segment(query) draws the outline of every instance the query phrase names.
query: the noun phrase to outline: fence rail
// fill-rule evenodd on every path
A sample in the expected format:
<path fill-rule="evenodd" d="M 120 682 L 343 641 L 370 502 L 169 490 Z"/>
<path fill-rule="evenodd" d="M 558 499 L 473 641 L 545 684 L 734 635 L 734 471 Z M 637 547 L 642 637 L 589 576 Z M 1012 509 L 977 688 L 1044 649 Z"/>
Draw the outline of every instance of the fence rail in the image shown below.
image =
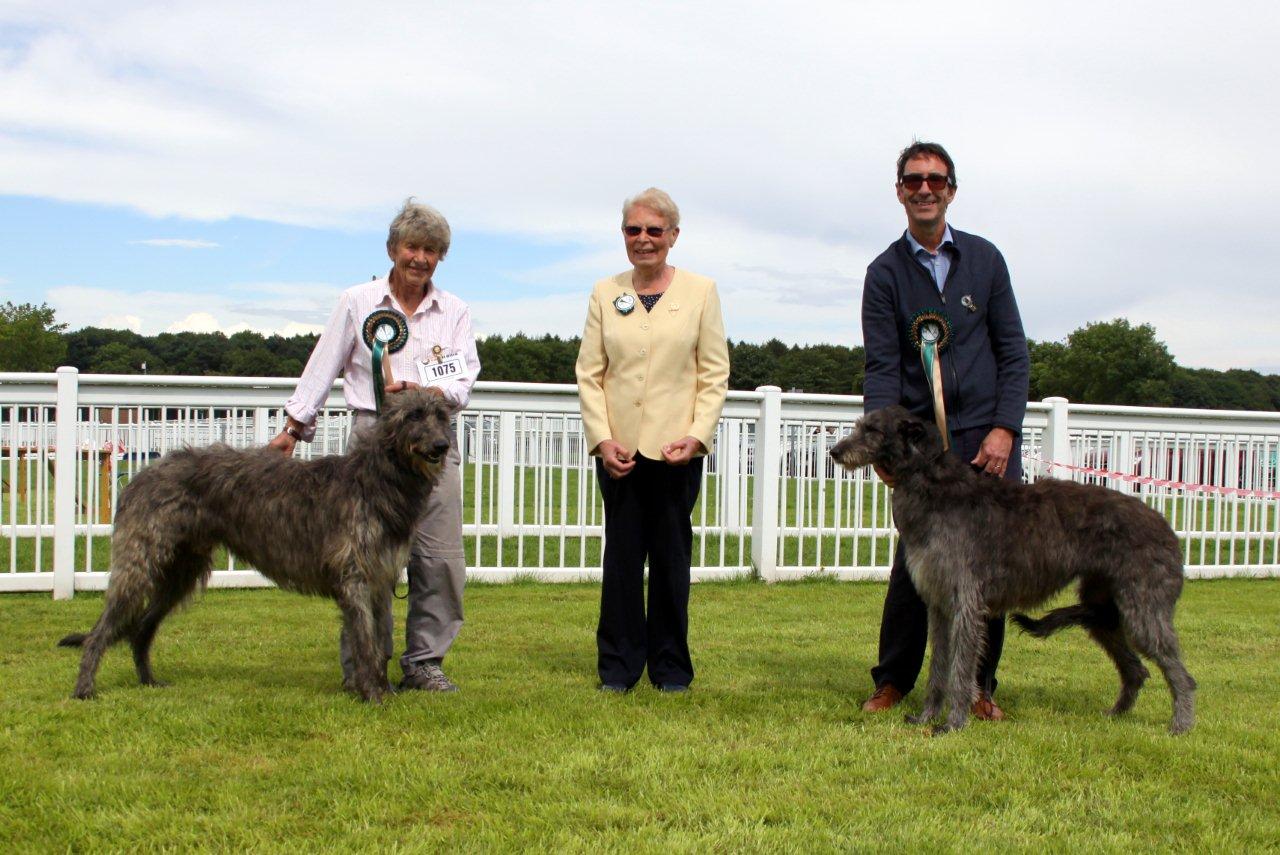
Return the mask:
<path fill-rule="evenodd" d="M 139 469 L 174 447 L 221 442 L 241 447 L 263 444 L 280 429 L 293 379 L 84 375 L 66 367 L 53 374 L 0 374 L 0 591 L 51 591 L 58 598 L 106 587 L 113 513 L 119 492 Z M 766 388 L 729 394 L 693 517 L 695 580 L 757 572 L 770 581 L 823 573 L 847 579 L 886 578 L 895 545 L 888 490 L 868 469 L 850 474 L 833 466 L 826 452 L 863 412 L 859 397 L 794 394 Z M 1188 576 L 1280 576 L 1277 482 L 1280 414 L 1088 406 L 1053 399 L 1029 405 L 1024 431 L 1027 479 L 1054 476 L 1101 483 L 1137 496 L 1166 515 L 1181 540 Z M 529 575 L 548 580 L 598 579 L 604 523 L 593 463 L 586 452 L 574 386 L 481 382 L 458 420 L 465 542 L 471 575 L 498 581 Z M 298 447 L 302 457 L 342 452 L 351 426 L 338 382 L 321 411 L 315 443 Z M 221 559 L 210 583 L 216 586 L 265 585 L 267 580 L 229 555 Z"/>

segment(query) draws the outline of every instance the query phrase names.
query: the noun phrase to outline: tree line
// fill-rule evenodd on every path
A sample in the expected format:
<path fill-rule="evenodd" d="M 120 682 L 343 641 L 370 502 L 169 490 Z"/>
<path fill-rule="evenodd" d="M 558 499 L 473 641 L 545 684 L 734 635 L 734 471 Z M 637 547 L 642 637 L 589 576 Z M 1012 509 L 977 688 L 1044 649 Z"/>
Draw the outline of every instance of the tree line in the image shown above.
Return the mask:
<path fill-rule="evenodd" d="M 1062 341 L 1030 342 L 1030 400 L 1056 395 L 1084 403 L 1280 411 L 1280 376 L 1245 369 L 1217 370 L 1179 367 L 1152 326 L 1118 319 L 1085 325 Z M 287 337 L 246 332 L 232 334 L 183 332 L 144 336 L 132 331 L 89 327 L 68 333 L 47 305 L 0 303 L 0 371 L 48 372 L 60 365 L 71 365 L 85 373 L 138 374 L 142 373 L 217 376 L 299 376 L 317 339 L 316 334 Z M 773 338 L 761 344 L 730 341 L 731 389 L 750 390 L 767 384 L 809 393 L 862 394 L 865 375 L 864 348 L 829 344 L 789 345 Z M 490 336 L 477 342 L 484 380 L 573 384 L 579 337 Z"/>

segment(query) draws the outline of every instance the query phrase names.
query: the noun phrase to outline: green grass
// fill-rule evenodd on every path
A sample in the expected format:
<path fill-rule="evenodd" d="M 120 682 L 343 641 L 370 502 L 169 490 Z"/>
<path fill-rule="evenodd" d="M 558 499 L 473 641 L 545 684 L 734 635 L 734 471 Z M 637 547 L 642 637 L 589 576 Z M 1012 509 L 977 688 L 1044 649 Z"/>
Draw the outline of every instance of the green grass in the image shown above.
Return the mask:
<path fill-rule="evenodd" d="M 89 627 L 102 606 L 99 594 L 56 603 L 46 595 L 0 596 L 0 851 L 160 850 L 164 849 L 425 851 L 526 849 L 564 851 L 1067 851 L 1259 851 L 1280 842 L 1280 736 L 1274 722 L 1280 699 L 1280 581 L 1230 580 L 1188 583 L 1177 617 L 1189 667 L 1200 683 L 1198 726 L 1185 737 L 1168 737 L 1169 696 L 1155 676 L 1130 716 L 1112 721 L 1100 715 L 1117 690 L 1114 670 L 1078 631 L 1041 642 L 1010 632 L 999 698 L 1011 719 L 931 740 L 896 714 L 868 717 L 857 708 L 868 687 L 884 585 L 814 581 L 768 586 L 752 581 L 696 584 L 692 597 L 692 646 L 699 675 L 691 695 L 667 697 L 646 686 L 623 698 L 595 692 L 593 635 L 599 589 L 590 585 L 472 585 L 467 592 L 468 622 L 447 664 L 463 690 L 454 696 L 403 695 L 374 708 L 338 691 L 336 612 L 330 603 L 274 591 L 213 591 L 165 625 L 156 644 L 156 666 L 169 689 L 137 687 L 126 648 L 107 654 L 94 702 L 70 700 L 78 654 L 53 646 L 62 633 Z"/>

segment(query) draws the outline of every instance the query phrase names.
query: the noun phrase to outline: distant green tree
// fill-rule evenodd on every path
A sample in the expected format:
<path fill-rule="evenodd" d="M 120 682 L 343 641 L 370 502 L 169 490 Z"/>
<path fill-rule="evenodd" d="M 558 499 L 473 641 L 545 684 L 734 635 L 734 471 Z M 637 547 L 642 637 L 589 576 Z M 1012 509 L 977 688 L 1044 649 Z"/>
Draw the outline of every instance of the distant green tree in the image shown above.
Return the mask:
<path fill-rule="evenodd" d="M 153 339 L 148 339 L 133 331 L 92 327 L 86 327 L 64 335 L 67 347 L 66 364 L 75 367 L 82 372 L 95 372 L 95 362 L 98 350 L 112 343 L 119 343 L 128 348 L 136 347 L 151 350 L 148 345 Z M 161 373 L 157 364 L 156 373 Z"/>
<path fill-rule="evenodd" d="M 43 303 L 38 306 L 28 303 L 16 304 L 7 301 L 0 305 L 0 371 L 25 372 L 46 372 L 54 370 L 66 360 L 67 344 L 62 334 L 67 325 L 56 323 L 54 310 Z"/>
<path fill-rule="evenodd" d="M 1069 335 L 1064 352 L 1054 353 L 1037 379 L 1038 393 L 1042 395 L 1060 395 L 1074 402 L 1156 406 L 1168 406 L 1173 400 L 1171 384 L 1176 364 L 1166 346 L 1155 338 L 1155 329 L 1149 324 L 1133 326 L 1124 318 L 1107 322 L 1091 323 Z"/>
<path fill-rule="evenodd" d="M 162 333 L 149 340 L 150 348 L 169 373 L 184 375 L 218 375 L 229 373 L 224 366 L 231 349 L 230 343 L 225 335 L 220 332 L 209 333 L 182 332 L 178 333 Z"/>
<path fill-rule="evenodd" d="M 147 365 L 147 373 L 166 373 L 161 366 L 157 364 L 149 351 L 144 348 L 127 344 L 122 341 L 112 341 L 97 349 L 94 353 L 87 372 L 98 374 L 143 374 L 143 365 Z"/>
<path fill-rule="evenodd" d="M 1046 378 L 1055 370 L 1059 369 L 1061 359 L 1066 352 L 1067 346 L 1061 342 L 1039 342 L 1028 340 L 1028 347 L 1030 363 L 1030 371 L 1028 399 L 1032 401 L 1039 401 L 1056 393 L 1047 391 Z"/>
<path fill-rule="evenodd" d="M 774 384 L 773 379 L 776 372 L 777 360 L 766 352 L 760 345 L 748 343 L 730 343 L 730 388 L 737 390 L 753 390 L 762 386 Z"/>

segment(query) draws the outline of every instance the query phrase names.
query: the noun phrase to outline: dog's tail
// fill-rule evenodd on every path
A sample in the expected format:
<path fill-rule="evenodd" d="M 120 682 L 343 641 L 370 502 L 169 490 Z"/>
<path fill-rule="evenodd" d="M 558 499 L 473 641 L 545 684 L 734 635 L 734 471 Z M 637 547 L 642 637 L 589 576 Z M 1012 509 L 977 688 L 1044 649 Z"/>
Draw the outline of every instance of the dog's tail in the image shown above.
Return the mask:
<path fill-rule="evenodd" d="M 1040 619 L 1034 619 L 1022 614 L 1011 614 L 1012 619 L 1024 632 L 1039 638 L 1044 638 L 1060 630 L 1071 626 L 1100 627 L 1108 625 L 1107 616 L 1104 611 L 1092 606 L 1081 603 L 1053 610 Z"/>
<path fill-rule="evenodd" d="M 57 646 L 64 647 L 81 647 L 88 637 L 88 633 L 73 633 L 64 637 L 57 642 Z"/>

